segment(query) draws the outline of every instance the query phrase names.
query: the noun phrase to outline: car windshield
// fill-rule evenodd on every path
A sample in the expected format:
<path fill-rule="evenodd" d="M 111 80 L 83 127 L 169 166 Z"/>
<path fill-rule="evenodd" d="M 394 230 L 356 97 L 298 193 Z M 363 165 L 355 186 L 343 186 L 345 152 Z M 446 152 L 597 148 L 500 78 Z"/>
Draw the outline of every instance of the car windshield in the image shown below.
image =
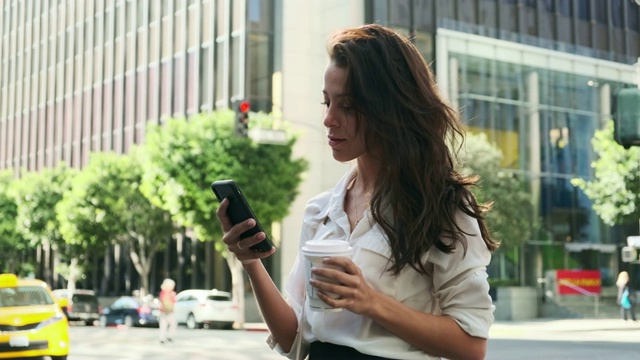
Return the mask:
<path fill-rule="evenodd" d="M 74 294 L 72 298 L 72 302 L 77 303 L 77 302 L 88 303 L 96 303 L 98 302 L 96 296 L 92 295 L 80 294 Z"/>
<path fill-rule="evenodd" d="M 230 299 L 230 297 L 225 295 L 211 295 L 207 297 L 208 300 L 219 301 L 229 301 Z"/>
<path fill-rule="evenodd" d="M 0 307 L 16 307 L 21 306 L 44 305 L 49 305 L 54 304 L 53 300 L 45 290 L 44 288 L 37 286 L 23 286 L 21 287 L 16 287 L 0 288 Z"/>

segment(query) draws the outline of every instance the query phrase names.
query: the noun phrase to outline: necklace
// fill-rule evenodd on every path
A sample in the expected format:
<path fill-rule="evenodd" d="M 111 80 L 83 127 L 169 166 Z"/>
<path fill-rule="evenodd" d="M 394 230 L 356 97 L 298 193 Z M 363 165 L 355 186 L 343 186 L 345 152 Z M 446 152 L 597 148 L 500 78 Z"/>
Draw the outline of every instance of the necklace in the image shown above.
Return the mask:
<path fill-rule="evenodd" d="M 357 197 L 355 194 L 355 182 L 356 178 L 354 178 L 354 186 L 352 190 L 351 189 L 354 208 L 355 222 L 356 226 L 360 221 L 362 219 L 358 216 L 358 212 Z"/>
<path fill-rule="evenodd" d="M 356 175 L 349 185 L 348 189 L 351 193 L 354 211 L 354 213 L 355 225 L 356 225 L 361 221 L 364 216 L 364 210 L 362 215 L 360 216 L 359 217 L 358 210 L 358 205 L 355 187 L 356 185 L 357 179 L 357 175 Z M 367 200 L 370 195 L 371 194 L 363 194 L 367 197 Z"/>

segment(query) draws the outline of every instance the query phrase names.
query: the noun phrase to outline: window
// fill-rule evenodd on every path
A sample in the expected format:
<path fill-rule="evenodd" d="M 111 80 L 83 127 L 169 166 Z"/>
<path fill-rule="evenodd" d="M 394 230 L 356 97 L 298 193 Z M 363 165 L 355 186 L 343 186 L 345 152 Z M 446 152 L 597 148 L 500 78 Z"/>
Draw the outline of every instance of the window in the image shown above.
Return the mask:
<path fill-rule="evenodd" d="M 503 30 L 509 33 L 514 33 L 518 31 L 517 25 L 518 17 L 518 7 L 516 3 L 512 0 L 501 0 L 499 7 L 499 17 L 501 30 Z"/>
<path fill-rule="evenodd" d="M 594 3 L 595 7 L 594 9 L 596 21 L 597 23 L 606 25 L 608 23 L 607 19 L 608 15 L 607 1 L 595 1 Z"/>
<path fill-rule="evenodd" d="M 555 28 L 555 18 L 555 5 L 554 0 L 544 0 L 539 3 L 540 7 L 538 15 L 539 17 L 539 36 L 546 39 L 554 40 Z"/>
<path fill-rule="evenodd" d="M 623 0 L 611 0 L 611 18 L 613 26 L 617 28 L 624 28 L 624 11 Z"/>
<path fill-rule="evenodd" d="M 576 0 L 577 12 L 578 17 L 580 20 L 589 21 L 591 20 L 591 13 L 590 0 Z"/>
<path fill-rule="evenodd" d="M 497 4 L 496 0 L 480 0 L 479 3 L 479 15 L 478 23 L 483 26 L 488 30 L 497 28 L 496 22 L 498 14 L 496 8 Z"/>
<path fill-rule="evenodd" d="M 634 3 L 630 2 L 627 7 L 627 23 L 628 29 L 633 31 L 637 33 L 640 33 L 640 5 L 635 5 Z"/>
<path fill-rule="evenodd" d="M 573 35 L 572 16 L 573 12 L 572 11 L 571 0 L 558 0 L 558 4 L 557 4 L 560 16 L 557 19 L 558 23 L 557 36 L 557 40 L 567 43 L 574 43 Z"/>
<path fill-rule="evenodd" d="M 413 13 L 414 19 L 414 25 L 415 29 L 420 30 L 429 31 L 433 31 L 435 28 L 433 20 L 434 18 L 434 0 L 425 0 L 421 1 L 413 1 L 414 7 Z"/>
<path fill-rule="evenodd" d="M 411 24 L 410 0 L 397 0 L 395 1 L 390 1 L 388 5 L 389 7 L 389 24 L 394 27 L 410 28 Z"/>
<path fill-rule="evenodd" d="M 464 23 L 471 24 L 477 24 L 476 17 L 476 0 L 458 0 L 458 20 Z"/>

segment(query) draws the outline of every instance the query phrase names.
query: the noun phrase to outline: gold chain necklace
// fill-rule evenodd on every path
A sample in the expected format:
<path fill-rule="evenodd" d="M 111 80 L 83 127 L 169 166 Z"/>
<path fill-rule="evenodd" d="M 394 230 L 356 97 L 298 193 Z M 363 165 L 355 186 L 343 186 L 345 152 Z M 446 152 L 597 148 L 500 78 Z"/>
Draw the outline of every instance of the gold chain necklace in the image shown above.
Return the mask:
<path fill-rule="evenodd" d="M 356 194 L 355 187 L 357 180 L 357 175 L 356 175 L 349 186 L 348 185 L 348 189 L 349 191 L 350 189 L 353 202 L 354 210 L 355 221 L 355 225 L 356 225 L 361 221 L 364 216 L 364 211 L 361 217 L 358 214 L 358 207 L 357 198 Z"/>

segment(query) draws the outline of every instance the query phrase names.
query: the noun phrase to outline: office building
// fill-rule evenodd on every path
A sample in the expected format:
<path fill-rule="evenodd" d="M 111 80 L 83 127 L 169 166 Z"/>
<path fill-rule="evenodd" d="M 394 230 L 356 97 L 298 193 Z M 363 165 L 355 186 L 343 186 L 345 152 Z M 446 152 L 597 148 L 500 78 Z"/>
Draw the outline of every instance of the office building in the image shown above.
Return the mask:
<path fill-rule="evenodd" d="M 596 158 L 589 140 L 611 117 L 611 102 L 619 89 L 638 85 L 635 63 L 640 55 L 640 5 L 634 0 L 336 0 L 311 1 L 283 0 L 62 0 L 41 1 L 11 0 L 2 2 L 0 22 L 0 169 L 37 171 L 63 160 L 76 168 L 85 165 L 91 151 L 127 152 L 131 145 L 143 142 L 147 122 L 161 123 L 168 117 L 186 116 L 228 107 L 235 99 L 250 99 L 254 110 L 270 112 L 287 121 L 301 133 L 295 155 L 307 157 L 311 165 L 288 217 L 282 221 L 279 274 L 284 279 L 295 258 L 304 203 L 312 196 L 332 186 L 350 165 L 335 163 L 327 147 L 322 124 L 322 76 L 327 60 L 325 43 L 332 30 L 372 22 L 393 26 L 411 38 L 436 72 L 441 90 L 458 109 L 471 130 L 484 132 L 504 153 L 503 167 L 526 178 L 545 230 L 528 240 L 517 256 L 496 256 L 496 268 L 531 285 L 549 269 L 574 266 L 603 270 L 603 281 L 610 284 L 619 267 L 619 248 L 633 228 L 605 226 L 591 208 L 591 201 L 569 182 L 573 177 L 592 179 L 591 162 Z"/>

